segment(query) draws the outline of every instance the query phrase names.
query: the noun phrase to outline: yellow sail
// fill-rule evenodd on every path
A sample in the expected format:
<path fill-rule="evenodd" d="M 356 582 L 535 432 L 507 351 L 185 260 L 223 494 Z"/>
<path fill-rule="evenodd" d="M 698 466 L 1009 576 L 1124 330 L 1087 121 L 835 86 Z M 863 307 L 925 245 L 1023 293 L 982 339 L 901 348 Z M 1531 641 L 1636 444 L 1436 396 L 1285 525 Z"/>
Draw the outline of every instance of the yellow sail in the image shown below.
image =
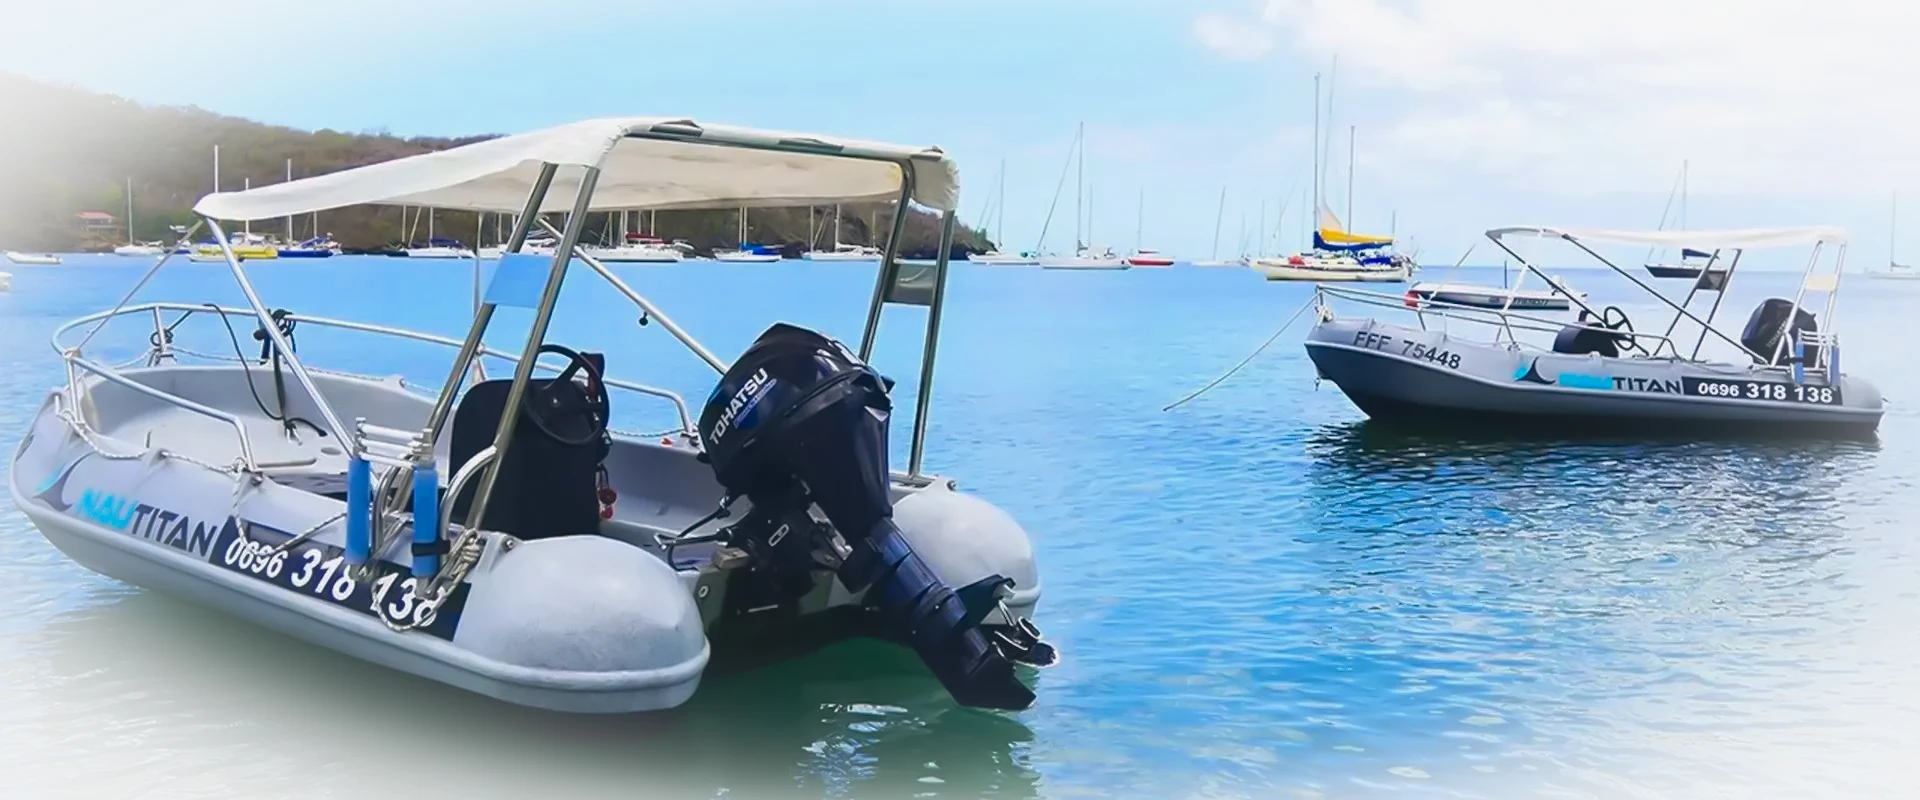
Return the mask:
<path fill-rule="evenodd" d="M 1323 201 L 1318 208 L 1318 239 L 1328 245 L 1390 245 L 1393 241 L 1392 237 L 1369 236 L 1347 232 L 1338 217 L 1327 207 Z"/>

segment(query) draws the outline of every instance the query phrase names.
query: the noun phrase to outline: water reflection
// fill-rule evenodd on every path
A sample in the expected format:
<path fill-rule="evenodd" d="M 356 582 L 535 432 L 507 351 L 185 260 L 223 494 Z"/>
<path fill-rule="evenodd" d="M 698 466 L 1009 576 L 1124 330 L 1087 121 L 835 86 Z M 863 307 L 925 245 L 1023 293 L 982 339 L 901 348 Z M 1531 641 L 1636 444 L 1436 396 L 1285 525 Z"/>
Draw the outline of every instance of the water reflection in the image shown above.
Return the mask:
<path fill-rule="evenodd" d="M 850 642 L 774 667 L 708 681 L 690 704 L 670 712 L 604 717 L 553 714 L 514 707 L 363 663 L 150 593 L 125 590 L 52 618 L 25 642 L 16 668 L 32 674 L 29 706 L 12 711 L 38 720 L 45 733 L 38 745 L 35 788 L 103 795 L 166 781 L 170 788 L 219 787 L 230 796 L 282 796 L 290 783 L 344 796 L 390 791 L 421 777 L 453 781 L 465 796 L 532 797 L 685 796 L 1024 797 L 1036 794 L 1037 775 L 1022 759 L 1033 734 L 1016 717 L 956 708 L 907 651 L 878 642 Z M 108 731 L 134 758 L 102 763 L 96 748 L 71 748 L 61 743 L 90 730 Z"/>

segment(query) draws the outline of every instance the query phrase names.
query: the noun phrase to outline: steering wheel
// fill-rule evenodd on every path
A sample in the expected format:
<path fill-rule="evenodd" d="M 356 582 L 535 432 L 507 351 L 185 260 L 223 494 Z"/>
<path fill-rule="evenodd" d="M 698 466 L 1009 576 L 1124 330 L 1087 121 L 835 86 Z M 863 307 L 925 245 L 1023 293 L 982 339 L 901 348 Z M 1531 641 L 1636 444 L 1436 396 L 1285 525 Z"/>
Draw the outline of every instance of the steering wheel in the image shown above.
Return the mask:
<path fill-rule="evenodd" d="M 1609 305 L 1602 310 L 1599 320 L 1599 326 L 1614 332 L 1614 338 L 1617 343 L 1645 355 L 1651 355 L 1637 341 L 1634 335 L 1634 329 L 1626 313 L 1618 306 Z"/>
<path fill-rule="evenodd" d="M 568 357 L 569 363 L 557 377 L 537 386 L 531 386 L 521 410 L 526 420 L 551 440 L 568 446 L 583 446 L 601 440 L 607 432 L 609 417 L 609 404 L 601 373 L 594 363 L 577 351 L 555 344 L 543 344 L 535 354 L 552 353 Z M 572 378 L 582 370 L 588 378 L 584 391 Z M 582 431 L 571 436 L 561 432 L 577 430 Z M 585 426 L 578 425 L 577 420 L 584 420 Z"/>

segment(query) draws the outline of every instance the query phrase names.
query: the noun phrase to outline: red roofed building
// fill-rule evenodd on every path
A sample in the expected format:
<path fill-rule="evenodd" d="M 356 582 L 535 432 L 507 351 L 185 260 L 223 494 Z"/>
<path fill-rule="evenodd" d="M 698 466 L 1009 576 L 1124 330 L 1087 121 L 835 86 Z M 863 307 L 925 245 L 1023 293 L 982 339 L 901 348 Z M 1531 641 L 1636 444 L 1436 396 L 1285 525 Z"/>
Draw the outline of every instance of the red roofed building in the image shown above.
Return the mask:
<path fill-rule="evenodd" d="M 92 211 L 78 213 L 75 218 L 79 229 L 84 232 L 114 234 L 118 229 L 118 223 L 115 217 L 108 213 Z"/>

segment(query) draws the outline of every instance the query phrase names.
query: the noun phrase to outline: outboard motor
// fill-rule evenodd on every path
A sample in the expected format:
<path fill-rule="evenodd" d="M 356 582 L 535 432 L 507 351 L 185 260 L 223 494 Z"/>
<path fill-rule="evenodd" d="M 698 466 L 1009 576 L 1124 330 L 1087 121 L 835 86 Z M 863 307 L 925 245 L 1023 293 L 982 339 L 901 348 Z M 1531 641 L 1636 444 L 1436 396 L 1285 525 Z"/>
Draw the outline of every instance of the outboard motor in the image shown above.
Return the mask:
<path fill-rule="evenodd" d="M 1741 343 L 1758 356 L 1762 364 L 1773 358 L 1772 365 L 1789 364 L 1793 357 L 1792 343 L 1804 332 L 1818 331 L 1816 316 L 1804 309 L 1797 309 L 1793 301 L 1785 298 L 1771 298 L 1762 302 L 1752 314 L 1741 338 Z M 1782 336 L 1789 336 L 1786 347 L 1779 347 Z"/>
<path fill-rule="evenodd" d="M 759 545 L 742 549 L 768 551 L 792 536 L 845 537 L 836 574 L 850 590 L 868 589 L 867 603 L 877 609 L 889 633 L 909 643 L 959 704 L 1016 711 L 1030 706 L 1035 695 L 1015 677 L 1011 658 L 980 623 L 1012 582 L 998 574 L 958 590 L 944 584 L 914 551 L 892 519 L 887 454 L 891 383 L 836 341 L 813 331 L 780 323 L 766 330 L 727 371 L 702 411 L 699 424 L 708 460 L 730 499 L 745 495 L 754 506 L 747 520 L 734 528 L 773 530 Z M 833 528 L 809 523 L 809 506 L 817 507 Z"/>

